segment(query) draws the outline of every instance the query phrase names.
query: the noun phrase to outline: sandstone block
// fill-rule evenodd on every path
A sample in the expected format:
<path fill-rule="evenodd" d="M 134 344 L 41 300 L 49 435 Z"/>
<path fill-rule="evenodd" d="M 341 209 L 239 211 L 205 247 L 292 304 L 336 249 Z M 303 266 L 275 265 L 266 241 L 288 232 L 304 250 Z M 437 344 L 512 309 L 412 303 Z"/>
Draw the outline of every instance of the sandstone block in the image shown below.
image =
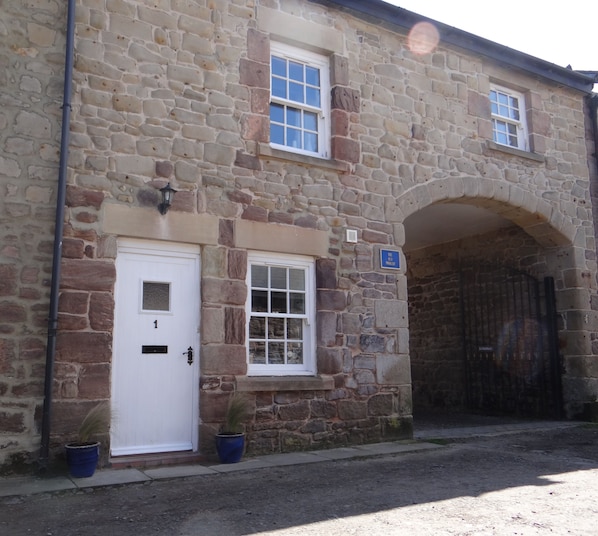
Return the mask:
<path fill-rule="evenodd" d="M 323 311 L 327 310 L 332 311 L 342 311 L 346 306 L 346 295 L 344 291 L 338 290 L 333 290 L 319 289 L 317 292 L 317 307 L 318 311 Z"/>
<path fill-rule="evenodd" d="M 114 301 L 112 293 L 104 292 L 92 292 L 90 296 L 89 309 L 89 318 L 90 326 L 93 330 L 111 332 L 113 327 L 114 311 Z"/>
<path fill-rule="evenodd" d="M 280 420 L 287 421 L 294 421 L 309 419 L 310 411 L 309 401 L 305 400 L 302 400 L 295 403 L 280 405 L 278 408 L 278 416 Z"/>
<path fill-rule="evenodd" d="M 206 143 L 204 146 L 204 156 L 206 161 L 219 165 L 225 165 L 229 166 L 235 161 L 236 152 L 234 148 L 211 143 Z"/>
<path fill-rule="evenodd" d="M 225 340 L 225 344 L 232 344 L 245 345 L 245 336 L 246 322 L 245 309 L 243 308 L 226 307 L 225 310 L 224 322 Z"/>
<path fill-rule="evenodd" d="M 319 373 L 331 375 L 341 373 L 343 368 L 342 349 L 340 348 L 328 348 L 318 347 L 317 354 L 317 369 Z"/>
<path fill-rule="evenodd" d="M 14 264 L 0 264 L 0 296 L 15 296 L 18 287 L 17 282 L 17 266 Z"/>
<path fill-rule="evenodd" d="M 56 362 L 87 363 L 109 363 L 112 358 L 112 333 L 84 332 L 59 332 L 57 338 L 57 343 Z"/>
<path fill-rule="evenodd" d="M 339 417 L 343 420 L 356 420 L 363 419 L 367 417 L 367 404 L 364 402 L 353 400 L 338 400 L 338 413 Z"/>
<path fill-rule="evenodd" d="M 222 280 L 211 278 L 204 278 L 202 284 L 203 300 L 208 303 L 214 303 L 244 306 L 247 294 L 247 288 L 244 281 L 232 280 Z"/>
<path fill-rule="evenodd" d="M 255 88 L 269 89 L 270 85 L 270 76 L 269 59 L 267 64 L 242 58 L 239 63 L 240 75 L 240 83 Z"/>
<path fill-rule="evenodd" d="M 110 394 L 110 388 L 111 368 L 108 363 L 102 363 L 98 364 L 90 363 L 84 365 L 81 370 L 78 380 L 78 397 L 82 399 L 100 399 L 109 398 Z"/>
<path fill-rule="evenodd" d="M 62 260 L 61 286 L 65 289 L 105 291 L 112 291 L 115 280 L 115 268 L 113 262 L 92 260 L 66 259 Z"/>
<path fill-rule="evenodd" d="M 32 112 L 22 110 L 17 113 L 15 121 L 14 128 L 15 133 L 39 139 L 49 137 L 52 131 L 50 121 L 45 117 L 39 114 Z"/>
<path fill-rule="evenodd" d="M 382 385 L 407 385 L 411 383 L 411 370 L 408 356 L 394 355 L 380 355 L 376 357 L 377 367 L 376 365 L 377 382 Z"/>
<path fill-rule="evenodd" d="M 247 357 L 245 345 L 217 344 L 210 344 L 208 345 L 203 345 L 201 350 L 200 363 L 202 375 L 222 374 L 231 375 L 245 375 L 247 371 Z"/>

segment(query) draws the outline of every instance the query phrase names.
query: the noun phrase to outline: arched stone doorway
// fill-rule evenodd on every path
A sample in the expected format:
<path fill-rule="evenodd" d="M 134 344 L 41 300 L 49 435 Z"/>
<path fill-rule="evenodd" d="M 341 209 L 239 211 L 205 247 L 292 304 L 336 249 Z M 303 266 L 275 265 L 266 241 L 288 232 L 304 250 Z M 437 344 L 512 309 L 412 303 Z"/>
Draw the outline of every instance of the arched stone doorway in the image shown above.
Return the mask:
<path fill-rule="evenodd" d="M 517 186 L 483 179 L 455 179 L 437 181 L 415 187 L 397 199 L 396 211 L 402 214 L 405 235 L 404 252 L 406 257 L 409 310 L 410 355 L 413 391 L 414 425 L 417 430 L 417 410 L 434 408 L 461 411 L 467 407 L 464 373 L 459 274 L 464 265 L 474 263 L 491 263 L 519 270 L 541 280 L 545 277 L 552 277 L 556 284 L 559 343 L 563 365 L 564 414 L 570 418 L 581 414 L 585 394 L 591 382 L 591 372 L 574 366 L 581 361 L 575 353 L 592 354 L 588 342 L 590 327 L 574 319 L 587 318 L 591 309 L 590 292 L 591 254 L 580 239 L 579 224 L 561 214 L 551 205 Z"/>

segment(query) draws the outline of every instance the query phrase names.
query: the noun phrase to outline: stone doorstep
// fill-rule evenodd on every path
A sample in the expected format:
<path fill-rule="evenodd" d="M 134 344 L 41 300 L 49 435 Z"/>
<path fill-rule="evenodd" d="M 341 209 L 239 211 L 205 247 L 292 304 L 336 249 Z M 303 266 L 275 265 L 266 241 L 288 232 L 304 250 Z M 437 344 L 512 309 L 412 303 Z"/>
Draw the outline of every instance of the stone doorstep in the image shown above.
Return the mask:
<path fill-rule="evenodd" d="M 136 468 L 142 469 L 147 468 L 152 468 L 164 466 L 200 464 L 206 464 L 209 460 L 205 455 L 201 455 L 195 452 L 171 452 L 169 453 L 156 453 L 140 455 L 133 455 L 113 457 L 109 458 L 109 467 L 113 469 Z"/>

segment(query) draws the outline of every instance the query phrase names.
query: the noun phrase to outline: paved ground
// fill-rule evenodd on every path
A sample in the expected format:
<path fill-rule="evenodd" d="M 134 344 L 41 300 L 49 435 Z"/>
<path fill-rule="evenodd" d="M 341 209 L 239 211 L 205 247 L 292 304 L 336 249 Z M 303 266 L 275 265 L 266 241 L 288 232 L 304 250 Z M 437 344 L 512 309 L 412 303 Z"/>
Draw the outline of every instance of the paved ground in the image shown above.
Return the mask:
<path fill-rule="evenodd" d="M 448 427 L 421 429 L 418 443 L 379 444 L 360 449 L 338 449 L 312 454 L 265 457 L 230 466 L 195 466 L 143 471 L 99 471 L 93 479 L 0 480 L 0 534 L 8 536 L 32 535 L 59 536 L 86 534 L 127 535 L 131 534 L 200 535 L 362 535 L 532 535 L 542 534 L 598 535 L 598 426 L 592 425 L 579 426 L 572 423 L 529 423 L 456 429 Z M 118 473 L 124 484 L 115 482 Z"/>

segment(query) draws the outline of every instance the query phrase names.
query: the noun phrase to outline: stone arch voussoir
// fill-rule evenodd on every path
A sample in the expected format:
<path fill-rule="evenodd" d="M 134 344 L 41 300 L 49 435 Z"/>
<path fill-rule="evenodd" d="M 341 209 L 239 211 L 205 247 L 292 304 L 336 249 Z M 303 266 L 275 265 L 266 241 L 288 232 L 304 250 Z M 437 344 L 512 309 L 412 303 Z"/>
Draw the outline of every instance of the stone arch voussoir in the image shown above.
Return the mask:
<path fill-rule="evenodd" d="M 449 177 L 417 185 L 396 199 L 396 205 L 402 215 L 404 221 L 408 216 L 433 204 L 455 202 L 474 205 L 491 211 L 511 221 L 520 227 L 543 246 L 550 247 L 572 244 L 575 240 L 576 227 L 557 207 L 538 197 L 519 185 L 480 177 Z"/>

